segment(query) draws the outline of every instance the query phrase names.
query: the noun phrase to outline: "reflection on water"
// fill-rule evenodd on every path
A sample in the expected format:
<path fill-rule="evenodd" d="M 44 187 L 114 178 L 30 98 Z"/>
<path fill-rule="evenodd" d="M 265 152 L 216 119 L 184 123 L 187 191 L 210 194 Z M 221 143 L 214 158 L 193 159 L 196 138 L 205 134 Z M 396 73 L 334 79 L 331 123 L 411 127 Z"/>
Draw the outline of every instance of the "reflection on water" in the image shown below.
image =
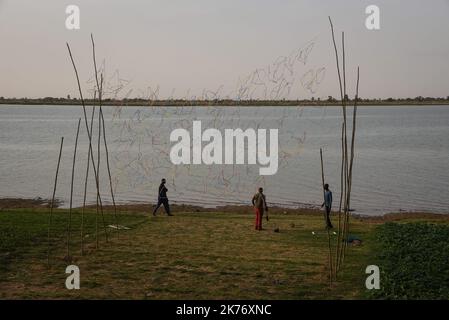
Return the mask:
<path fill-rule="evenodd" d="M 140 201 L 154 202 L 158 183 L 162 177 L 167 178 L 171 201 L 212 206 L 228 204 L 247 204 L 257 186 L 264 186 L 269 202 L 287 206 L 318 205 L 321 200 L 321 181 L 319 157 L 319 147 L 324 150 L 326 180 L 334 191 L 334 199 L 339 199 L 341 109 L 337 107 L 261 107 L 204 108 L 192 107 L 148 108 L 130 107 L 124 108 L 104 107 L 114 186 L 118 202 Z M 449 187 L 449 106 L 411 106 L 407 107 L 359 107 L 358 118 L 352 206 L 357 213 L 374 214 L 403 210 L 448 212 L 449 198 L 445 194 Z M 71 163 L 77 120 L 82 114 L 81 106 L 0 106 L 0 197 L 50 197 L 61 135 L 65 137 L 64 150 L 57 196 L 67 201 L 70 190 Z M 279 170 L 275 176 L 259 176 L 259 165 L 195 165 L 175 166 L 170 163 L 170 132 L 177 127 L 191 130 L 192 120 L 202 120 L 203 129 L 216 128 L 222 130 L 226 128 L 279 128 Z M 80 134 L 74 195 L 76 206 L 81 204 L 88 145 L 84 126 Z M 102 160 L 100 169 L 102 192 L 106 201 L 110 200 L 106 166 Z M 91 179 L 89 186 L 91 203 L 95 200 L 94 183 Z M 94 126 L 95 147 L 97 130 Z"/>

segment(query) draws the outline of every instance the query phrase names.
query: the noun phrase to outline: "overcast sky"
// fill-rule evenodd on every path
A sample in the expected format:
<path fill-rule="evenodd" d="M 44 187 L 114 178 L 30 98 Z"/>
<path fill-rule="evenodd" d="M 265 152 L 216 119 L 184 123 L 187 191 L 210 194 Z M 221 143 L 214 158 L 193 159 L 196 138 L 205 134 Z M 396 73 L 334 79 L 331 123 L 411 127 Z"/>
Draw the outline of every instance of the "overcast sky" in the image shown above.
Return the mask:
<path fill-rule="evenodd" d="M 348 81 L 352 92 L 356 67 L 360 64 L 361 72 L 360 97 L 449 96 L 449 0 L 370 0 L 321 1 L 267 0 L 129 0 L 125 1 L 103 0 L 0 0 L 0 96 L 9 97 L 78 96 L 76 84 L 65 45 L 67 40 L 71 45 L 84 87 L 90 87 L 88 81 L 92 74 L 90 32 L 95 35 L 98 59 L 106 62 L 106 77 L 111 80 L 114 71 L 119 70 L 121 78 L 130 81 L 126 90 L 122 90 L 121 95 L 132 89 L 131 96 L 145 96 L 148 92 L 147 88 L 160 86 L 160 98 L 172 95 L 176 97 L 199 96 L 206 90 L 218 91 L 221 97 L 235 97 L 239 82 L 255 70 L 265 68 L 282 57 L 312 42 L 314 46 L 305 65 L 298 64 L 292 77 L 291 92 L 285 98 L 300 98 L 338 96 L 337 76 L 327 16 L 331 15 L 337 32 L 345 31 L 346 41 Z M 380 9 L 380 31 L 370 31 L 365 26 L 365 7 L 375 3 Z M 70 4 L 78 5 L 81 12 L 81 30 L 67 30 L 65 7 Z M 300 84 L 307 71 L 325 70 L 322 81 L 314 85 L 312 92 Z"/>

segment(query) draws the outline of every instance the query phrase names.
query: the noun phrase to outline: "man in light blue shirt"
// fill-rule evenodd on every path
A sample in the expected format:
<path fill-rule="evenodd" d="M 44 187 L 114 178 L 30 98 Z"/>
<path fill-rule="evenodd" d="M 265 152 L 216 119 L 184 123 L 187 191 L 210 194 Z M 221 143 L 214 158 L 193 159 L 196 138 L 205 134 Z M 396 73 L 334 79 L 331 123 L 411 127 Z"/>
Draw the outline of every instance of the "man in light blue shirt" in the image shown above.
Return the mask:
<path fill-rule="evenodd" d="M 329 189 L 329 185 L 325 183 L 324 188 L 324 201 L 321 207 L 325 206 L 326 214 L 326 228 L 330 229 L 333 228 L 332 224 L 330 220 L 330 216 L 332 205 L 332 193 Z"/>

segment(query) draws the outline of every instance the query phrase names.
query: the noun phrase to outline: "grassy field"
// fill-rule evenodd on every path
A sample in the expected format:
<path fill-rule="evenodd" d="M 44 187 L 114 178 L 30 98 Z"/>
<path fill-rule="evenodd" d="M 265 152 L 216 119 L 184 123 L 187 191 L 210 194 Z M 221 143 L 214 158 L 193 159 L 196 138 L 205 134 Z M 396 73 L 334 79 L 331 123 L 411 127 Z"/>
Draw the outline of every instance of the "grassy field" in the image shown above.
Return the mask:
<path fill-rule="evenodd" d="M 273 213 L 269 222 L 264 221 L 265 230 L 258 232 L 253 229 L 253 214 L 222 212 L 178 212 L 172 217 L 162 216 L 153 217 L 142 212 L 121 210 L 118 219 L 120 225 L 127 226 L 131 229 L 118 231 L 108 228 L 109 242 L 105 237 L 101 217 L 99 217 L 99 249 L 95 246 L 95 211 L 89 211 L 86 216 L 85 254 L 80 253 L 80 211 L 76 210 L 73 215 L 70 251 L 72 262 L 67 259 L 66 235 L 68 210 L 56 210 L 53 220 L 50 267 L 47 266 L 47 239 L 48 211 L 44 209 L 3 209 L 0 213 L 0 299 L 17 298 L 73 298 L 100 299 L 104 298 L 161 299 L 359 299 L 375 297 L 365 289 L 365 266 L 379 262 L 377 239 L 379 226 L 385 222 L 381 220 L 352 219 L 351 233 L 363 238 L 363 246 L 349 246 L 346 262 L 338 281 L 330 289 L 327 277 L 327 237 L 323 229 L 322 214 L 291 214 Z M 76 264 L 81 269 L 81 290 L 66 290 L 65 285 L 65 267 L 70 264 Z M 107 211 L 105 221 L 106 225 L 114 223 L 113 214 Z M 280 232 L 272 232 L 278 227 Z M 315 236 L 312 231 L 319 231 Z"/>

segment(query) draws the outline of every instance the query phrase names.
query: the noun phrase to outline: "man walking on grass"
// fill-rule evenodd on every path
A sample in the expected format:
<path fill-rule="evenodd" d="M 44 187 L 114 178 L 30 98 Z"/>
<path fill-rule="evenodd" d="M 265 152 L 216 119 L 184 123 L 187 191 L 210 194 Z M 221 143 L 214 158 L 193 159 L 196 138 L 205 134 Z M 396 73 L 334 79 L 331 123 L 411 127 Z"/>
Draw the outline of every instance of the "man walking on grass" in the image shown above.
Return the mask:
<path fill-rule="evenodd" d="M 324 201 L 321 207 L 325 206 L 326 222 L 326 228 L 328 229 L 332 229 L 333 227 L 332 222 L 331 224 L 330 216 L 332 205 L 332 193 L 329 189 L 329 185 L 325 183 L 324 188 Z"/>
<path fill-rule="evenodd" d="M 263 193 L 263 188 L 260 187 L 257 193 L 253 196 L 252 201 L 256 215 L 255 229 L 260 231 L 261 229 L 262 231 L 262 218 L 265 210 L 267 213 L 266 218 L 268 222 L 268 208 L 266 202 L 266 198 L 264 194 Z"/>
<path fill-rule="evenodd" d="M 160 206 L 163 205 L 166 212 L 168 216 L 172 216 L 169 205 L 167 194 L 168 189 L 165 186 L 166 180 L 164 179 L 162 179 L 159 188 L 158 198 L 158 202 L 156 206 L 153 211 L 153 216 L 156 216 L 156 213 Z"/>

